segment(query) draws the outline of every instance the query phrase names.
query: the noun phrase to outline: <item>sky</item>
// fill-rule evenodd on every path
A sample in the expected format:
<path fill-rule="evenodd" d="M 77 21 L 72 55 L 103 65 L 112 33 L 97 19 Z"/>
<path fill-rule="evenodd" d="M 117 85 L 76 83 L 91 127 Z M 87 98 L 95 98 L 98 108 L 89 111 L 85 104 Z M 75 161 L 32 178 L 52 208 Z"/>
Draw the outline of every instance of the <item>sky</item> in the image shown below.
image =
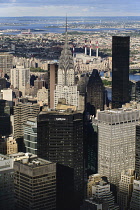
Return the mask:
<path fill-rule="evenodd" d="M 9 17 L 30 16 L 65 16 L 67 13 L 67 16 L 140 16 L 140 0 L 0 0 L 0 17 Z"/>

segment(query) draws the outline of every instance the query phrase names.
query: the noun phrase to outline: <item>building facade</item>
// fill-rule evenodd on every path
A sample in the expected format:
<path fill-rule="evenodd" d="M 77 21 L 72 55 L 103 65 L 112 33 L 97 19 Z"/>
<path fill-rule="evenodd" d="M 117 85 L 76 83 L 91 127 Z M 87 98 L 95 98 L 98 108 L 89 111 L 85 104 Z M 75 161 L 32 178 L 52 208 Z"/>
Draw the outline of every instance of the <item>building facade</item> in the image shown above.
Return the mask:
<path fill-rule="evenodd" d="M 36 117 L 40 110 L 39 104 L 33 103 L 23 103 L 19 102 L 15 107 L 14 105 L 14 136 L 16 139 L 19 138 L 23 138 L 23 125 L 27 120 L 29 118 Z"/>
<path fill-rule="evenodd" d="M 59 100 L 64 98 L 66 100 L 66 104 L 73 105 L 77 107 L 78 109 L 79 105 L 79 91 L 77 91 L 77 86 L 75 83 L 75 72 L 74 63 L 73 59 L 72 54 L 68 45 L 68 41 L 67 32 L 66 30 L 66 34 L 64 47 L 61 53 L 60 60 L 59 58 L 58 74 L 58 78 L 56 87 L 54 93 L 54 107 L 55 109 L 57 105 Z"/>
<path fill-rule="evenodd" d="M 108 182 L 107 178 L 98 174 L 94 174 L 90 176 L 89 177 L 87 187 L 87 197 L 88 199 L 84 201 L 84 205 L 86 208 L 84 209 L 108 209 L 113 210 L 118 209 L 118 207 L 115 203 L 115 200 L 113 195 L 110 189 L 110 184 Z"/>
<path fill-rule="evenodd" d="M 9 106 L 7 101 L 2 99 L 0 99 L 0 135 L 2 136 L 6 136 L 11 134 L 11 130 L 10 119 L 10 106 Z"/>
<path fill-rule="evenodd" d="M 75 202 L 73 202 L 73 206 L 78 202 L 79 204 L 83 197 L 83 141 L 83 114 L 79 112 L 74 112 L 70 111 L 65 111 L 61 112 L 61 111 L 42 112 L 38 115 L 37 124 L 37 137 L 38 141 L 37 146 L 37 150 L 38 156 L 42 158 L 47 159 L 53 162 L 56 162 L 61 165 L 69 168 L 72 172 L 73 179 L 74 195 Z M 69 177 L 65 176 L 63 182 L 66 178 L 66 183 L 68 184 L 70 176 L 69 172 Z M 62 176 L 64 175 L 61 170 Z M 63 194 L 64 188 L 61 193 Z"/>
<path fill-rule="evenodd" d="M 40 159 L 42 158 L 36 158 L 38 157 L 31 154 L 24 159 L 17 161 L 14 162 L 14 184 L 15 190 L 16 208 L 20 210 L 25 210 L 23 209 L 30 210 L 46 210 L 44 209 L 52 210 L 56 210 L 56 164 L 46 160 Z"/>
<path fill-rule="evenodd" d="M 130 37 L 113 36 L 112 39 L 112 108 L 120 108 L 124 103 L 129 102 L 129 53 L 130 41 Z"/>
<path fill-rule="evenodd" d="M 131 198 L 133 189 L 134 174 L 134 170 L 128 169 L 130 170 L 124 171 L 121 173 L 121 179 L 119 183 L 119 190 L 117 196 L 117 201 L 119 205 L 120 209 L 121 210 L 128 210 L 129 208 Z"/>
<path fill-rule="evenodd" d="M 3 155 L 17 153 L 18 151 L 17 144 L 15 140 L 12 136 L 8 136 L 10 137 L 6 137 L 0 138 L 0 154 L 5 154 Z"/>
<path fill-rule="evenodd" d="M 129 168 L 134 169 L 135 167 L 135 148 L 136 128 L 136 124 L 138 123 L 140 116 L 140 111 L 138 110 L 128 109 L 120 109 L 116 110 L 109 110 L 103 111 L 98 113 L 98 173 L 103 174 L 107 177 L 108 177 L 110 183 L 116 186 L 118 186 L 120 181 L 121 173 L 124 170 L 128 170 Z"/>
<path fill-rule="evenodd" d="M 42 104 L 42 105 L 46 104 L 44 105 L 48 105 L 48 89 L 47 89 L 44 87 L 43 87 L 37 91 L 37 102 Z"/>
<path fill-rule="evenodd" d="M 1 69 L 4 75 L 7 74 L 9 77 L 10 75 L 10 69 L 13 68 L 13 55 L 6 52 L 2 53 L 0 53 L 0 71 Z"/>
<path fill-rule="evenodd" d="M 102 111 L 104 110 L 105 100 L 105 89 L 102 81 L 98 72 L 98 70 L 94 69 L 89 79 L 87 86 L 87 100 L 86 98 L 87 106 L 87 111 L 91 114 L 95 116 L 96 116 L 97 109 L 100 109 L 98 110 Z"/>
<path fill-rule="evenodd" d="M 15 68 L 11 69 L 11 86 L 12 84 L 14 88 L 18 88 L 19 90 L 20 91 L 21 91 L 23 95 L 25 95 L 26 85 L 29 84 L 30 84 L 30 69 L 28 68 L 24 68 L 24 66 L 18 66 Z"/>
<path fill-rule="evenodd" d="M 0 209 L 3 210 L 14 210 L 14 177 L 13 162 L 10 158 L 4 155 L 0 154 Z"/>
<path fill-rule="evenodd" d="M 27 120 L 28 121 L 24 123 L 24 142 L 26 150 L 26 152 L 32 153 L 33 154 L 37 154 L 37 118 L 30 118 Z"/>
<path fill-rule="evenodd" d="M 49 108 L 53 109 L 54 107 L 54 100 L 55 96 L 54 95 L 55 87 L 57 83 L 58 71 L 58 64 L 48 64 L 48 104 Z"/>
<path fill-rule="evenodd" d="M 133 185 L 133 189 L 130 205 L 130 210 L 139 210 L 140 208 L 140 179 L 136 180 L 135 179 Z"/>
<path fill-rule="evenodd" d="M 136 147 L 135 156 L 136 154 L 135 159 L 135 168 L 136 176 L 139 177 L 140 177 L 140 125 L 139 123 L 136 127 Z"/>

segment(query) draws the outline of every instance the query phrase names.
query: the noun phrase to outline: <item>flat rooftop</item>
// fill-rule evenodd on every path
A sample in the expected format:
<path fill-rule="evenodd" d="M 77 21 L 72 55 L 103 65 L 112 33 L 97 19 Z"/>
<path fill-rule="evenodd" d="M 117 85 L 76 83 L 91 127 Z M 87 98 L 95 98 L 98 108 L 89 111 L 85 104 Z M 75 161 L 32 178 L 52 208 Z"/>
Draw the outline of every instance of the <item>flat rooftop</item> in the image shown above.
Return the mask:
<path fill-rule="evenodd" d="M 37 155 L 36 155 L 29 153 L 21 153 L 21 154 L 23 158 L 19 159 L 17 158 L 18 159 L 14 162 L 19 162 L 24 165 L 26 165 L 32 168 L 38 167 L 40 166 L 52 164 L 52 162 L 44 159 L 38 158 Z M 15 158 L 19 156 L 16 156 L 15 155 L 15 154 L 12 155 L 14 155 Z M 16 154 L 17 155 L 19 153 Z"/>
<path fill-rule="evenodd" d="M 9 157 L 5 155 L 1 154 L 0 155 L 0 161 L 7 160 L 9 159 Z"/>

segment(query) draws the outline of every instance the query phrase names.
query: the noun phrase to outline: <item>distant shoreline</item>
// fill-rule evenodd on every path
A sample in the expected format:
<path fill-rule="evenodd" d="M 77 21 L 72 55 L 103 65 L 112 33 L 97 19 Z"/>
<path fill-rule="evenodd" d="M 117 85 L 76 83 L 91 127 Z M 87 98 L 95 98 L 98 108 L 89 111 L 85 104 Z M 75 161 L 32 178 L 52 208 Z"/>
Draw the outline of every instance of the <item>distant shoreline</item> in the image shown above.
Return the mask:
<path fill-rule="evenodd" d="M 140 75 L 140 73 L 136 73 L 133 75 Z"/>

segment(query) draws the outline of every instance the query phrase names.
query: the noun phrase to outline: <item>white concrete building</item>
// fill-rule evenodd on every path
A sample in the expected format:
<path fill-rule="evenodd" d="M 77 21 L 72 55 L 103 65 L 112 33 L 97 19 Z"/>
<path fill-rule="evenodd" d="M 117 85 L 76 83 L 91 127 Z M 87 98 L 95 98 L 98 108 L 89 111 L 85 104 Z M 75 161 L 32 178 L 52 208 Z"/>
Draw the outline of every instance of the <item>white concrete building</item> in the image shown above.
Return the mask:
<path fill-rule="evenodd" d="M 13 55 L 7 52 L 1 52 L 0 55 L 0 70 L 2 70 L 3 74 L 3 75 L 8 74 L 9 77 L 10 75 L 10 70 L 13 66 Z"/>
<path fill-rule="evenodd" d="M 11 69 L 11 85 L 15 86 L 14 87 L 14 88 L 18 88 L 22 93 L 24 95 L 25 95 L 25 91 L 27 83 L 28 84 L 30 84 L 30 70 L 29 68 L 25 68 L 22 66 L 18 66 L 15 68 Z"/>
<path fill-rule="evenodd" d="M 60 57 L 58 71 L 58 79 L 55 91 L 54 92 L 54 99 L 55 97 L 54 104 L 54 109 L 57 106 L 59 99 L 65 99 L 67 104 L 76 106 L 78 109 L 79 103 L 79 91 L 77 91 L 77 86 L 75 83 L 75 76 L 74 63 L 71 51 L 70 50 L 68 44 L 67 31 L 66 33 L 65 44 Z"/>
<path fill-rule="evenodd" d="M 104 174 L 104 176 L 108 177 L 110 183 L 115 185 L 118 186 L 120 181 L 121 173 L 123 170 L 134 169 L 135 167 L 135 145 L 136 129 L 136 125 L 138 122 L 140 118 L 140 110 L 128 109 L 115 109 L 113 110 L 107 110 L 99 112 L 98 113 L 98 123 L 98 173 L 100 174 Z"/>

